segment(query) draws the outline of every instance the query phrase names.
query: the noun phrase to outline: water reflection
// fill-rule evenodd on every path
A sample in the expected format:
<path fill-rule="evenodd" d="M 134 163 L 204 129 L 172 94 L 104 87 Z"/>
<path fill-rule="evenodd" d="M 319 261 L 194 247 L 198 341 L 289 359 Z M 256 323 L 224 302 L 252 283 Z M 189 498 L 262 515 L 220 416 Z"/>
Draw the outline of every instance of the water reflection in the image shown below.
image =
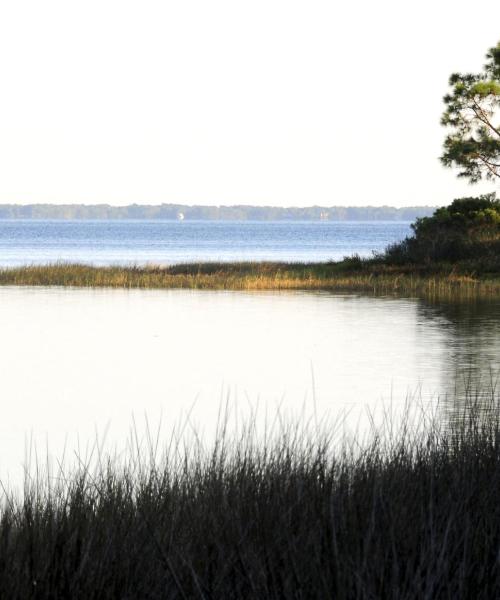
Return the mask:
<path fill-rule="evenodd" d="M 55 455 L 78 437 L 83 445 L 109 425 L 108 441 L 121 447 L 128 434 L 132 415 L 147 414 L 153 425 L 161 418 L 169 425 L 189 411 L 198 427 L 209 429 L 216 420 L 220 403 L 228 396 L 234 401 L 273 413 L 278 405 L 287 413 L 302 414 L 304 408 L 322 414 L 370 409 L 374 414 L 383 405 L 403 406 L 408 395 L 417 395 L 427 404 L 440 398 L 445 416 L 452 421 L 463 408 L 468 384 L 483 381 L 500 366 L 500 302 L 434 303 L 417 299 L 375 298 L 323 293 L 223 292 L 172 290 L 106 290 L 0 287 L 0 369 L 2 417 L 0 423 L 0 475 L 18 469 L 24 458 L 24 444 L 27 436 L 42 445 L 47 437 Z"/>
<path fill-rule="evenodd" d="M 498 379 L 500 374 L 500 301 L 476 299 L 467 301 L 462 300 L 431 303 L 427 301 L 419 301 L 418 308 L 419 320 L 422 324 L 421 333 L 423 338 L 430 339 L 430 331 L 435 328 L 443 348 L 440 367 L 441 375 L 439 387 L 443 412 L 451 422 L 455 422 L 461 418 L 471 402 L 487 403 L 496 396 Z"/>

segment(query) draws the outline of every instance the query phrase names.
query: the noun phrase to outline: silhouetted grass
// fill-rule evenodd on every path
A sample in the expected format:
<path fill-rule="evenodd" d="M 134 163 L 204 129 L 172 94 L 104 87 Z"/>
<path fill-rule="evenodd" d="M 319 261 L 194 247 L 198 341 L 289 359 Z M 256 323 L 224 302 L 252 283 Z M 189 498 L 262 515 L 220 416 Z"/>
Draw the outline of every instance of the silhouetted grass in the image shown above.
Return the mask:
<path fill-rule="evenodd" d="M 421 267 L 413 265 L 389 266 L 380 259 L 361 259 L 357 257 L 351 257 L 339 262 L 323 263 L 217 263 L 183 264 L 166 267 L 152 266 L 136 267 L 96 267 L 74 264 L 59 264 L 0 269 L 0 285 L 61 286 L 139 288 L 180 288 L 203 289 L 258 290 L 328 290 L 368 292 L 389 294 L 426 295 L 447 296 L 460 294 L 489 296 L 500 294 L 500 276 L 493 272 L 478 272 L 476 264 L 443 264 Z"/>
<path fill-rule="evenodd" d="M 343 599 L 500 598 L 500 411 L 494 398 L 487 407 L 471 406 L 450 427 L 434 421 L 413 423 L 409 418 L 393 428 L 390 423 L 363 443 L 356 439 L 338 444 L 328 430 L 282 424 L 281 432 L 267 441 L 256 437 L 252 423 L 234 440 L 222 427 L 214 447 L 208 451 L 201 442 L 185 446 L 172 442 L 162 459 L 157 461 L 155 443 L 149 442 L 150 454 L 139 449 L 124 462 L 100 457 L 94 469 L 84 464 L 70 474 L 61 472 L 57 483 L 40 475 L 27 481 L 23 498 L 5 498 L 0 523 L 0 598 L 143 599 Z"/>

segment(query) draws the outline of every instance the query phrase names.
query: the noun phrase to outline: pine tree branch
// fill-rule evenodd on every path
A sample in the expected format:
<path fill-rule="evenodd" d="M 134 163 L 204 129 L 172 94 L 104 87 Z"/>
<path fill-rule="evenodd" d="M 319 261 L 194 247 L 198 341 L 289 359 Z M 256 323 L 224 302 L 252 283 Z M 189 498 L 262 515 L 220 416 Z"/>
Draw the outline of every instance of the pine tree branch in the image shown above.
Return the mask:
<path fill-rule="evenodd" d="M 488 162 L 485 158 L 479 155 L 477 155 L 477 157 L 485 166 L 488 171 L 493 175 L 500 178 L 500 172 L 497 171 L 497 165 L 493 165 Z"/>
<path fill-rule="evenodd" d="M 473 97 L 472 101 L 474 105 L 472 108 L 478 119 L 482 122 L 500 137 L 500 130 L 495 127 L 490 121 L 486 115 L 486 114 L 482 108 Z"/>

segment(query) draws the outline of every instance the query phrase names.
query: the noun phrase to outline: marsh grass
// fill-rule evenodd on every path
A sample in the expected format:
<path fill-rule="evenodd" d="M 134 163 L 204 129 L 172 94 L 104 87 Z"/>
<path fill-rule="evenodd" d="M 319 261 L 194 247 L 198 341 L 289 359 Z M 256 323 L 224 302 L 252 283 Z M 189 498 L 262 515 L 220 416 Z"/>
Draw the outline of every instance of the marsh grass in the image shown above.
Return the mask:
<path fill-rule="evenodd" d="M 352 257 L 340 262 L 324 263 L 207 263 L 167 266 L 95 267 L 86 265 L 58 263 L 49 265 L 6 268 L 0 270 L 0 285 L 55 286 L 133 288 L 170 288 L 228 290 L 322 290 L 347 291 L 389 294 L 422 295 L 440 297 L 462 296 L 466 297 L 483 296 L 488 297 L 500 295 L 500 277 L 491 273 L 477 273 L 472 265 L 464 265 L 461 269 L 454 265 L 440 265 L 424 268 L 412 266 L 388 266 L 376 259 L 364 260 L 357 257 Z"/>
<path fill-rule="evenodd" d="M 272 436 L 258 436 L 252 420 L 231 435 L 224 418 L 211 447 L 194 434 L 188 445 L 174 435 L 162 451 L 155 435 L 148 436 L 145 444 L 137 439 L 126 457 L 110 457 L 97 450 L 92 459 L 81 459 L 74 470 L 60 469 L 52 478 L 38 469 L 27 478 L 22 496 L 5 492 L 0 522 L 0 598 L 143 599 L 309 599 L 494 598 L 500 596 L 500 412 L 496 396 L 472 400 L 451 425 L 411 410 L 394 424 L 389 418 L 362 441 L 354 436 L 337 439 L 338 431 L 324 424 L 305 425 L 283 420 Z"/>

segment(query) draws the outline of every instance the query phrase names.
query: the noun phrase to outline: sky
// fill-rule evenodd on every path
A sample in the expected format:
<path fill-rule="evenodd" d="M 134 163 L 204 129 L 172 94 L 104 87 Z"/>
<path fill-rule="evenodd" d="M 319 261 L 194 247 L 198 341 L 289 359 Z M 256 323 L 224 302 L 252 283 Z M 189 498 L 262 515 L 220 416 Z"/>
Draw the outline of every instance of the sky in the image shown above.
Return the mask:
<path fill-rule="evenodd" d="M 481 70 L 486 50 L 500 41 L 500 1 L 426 0 L 411 3 L 394 0 L 323 1 L 309 0 L 0 0 L 0 203 L 128 203 L 243 204 L 287 206 L 332 205 L 444 205 L 456 197 L 500 189 L 492 183 L 470 186 L 438 161 L 445 131 L 439 124 L 449 73 Z"/>

